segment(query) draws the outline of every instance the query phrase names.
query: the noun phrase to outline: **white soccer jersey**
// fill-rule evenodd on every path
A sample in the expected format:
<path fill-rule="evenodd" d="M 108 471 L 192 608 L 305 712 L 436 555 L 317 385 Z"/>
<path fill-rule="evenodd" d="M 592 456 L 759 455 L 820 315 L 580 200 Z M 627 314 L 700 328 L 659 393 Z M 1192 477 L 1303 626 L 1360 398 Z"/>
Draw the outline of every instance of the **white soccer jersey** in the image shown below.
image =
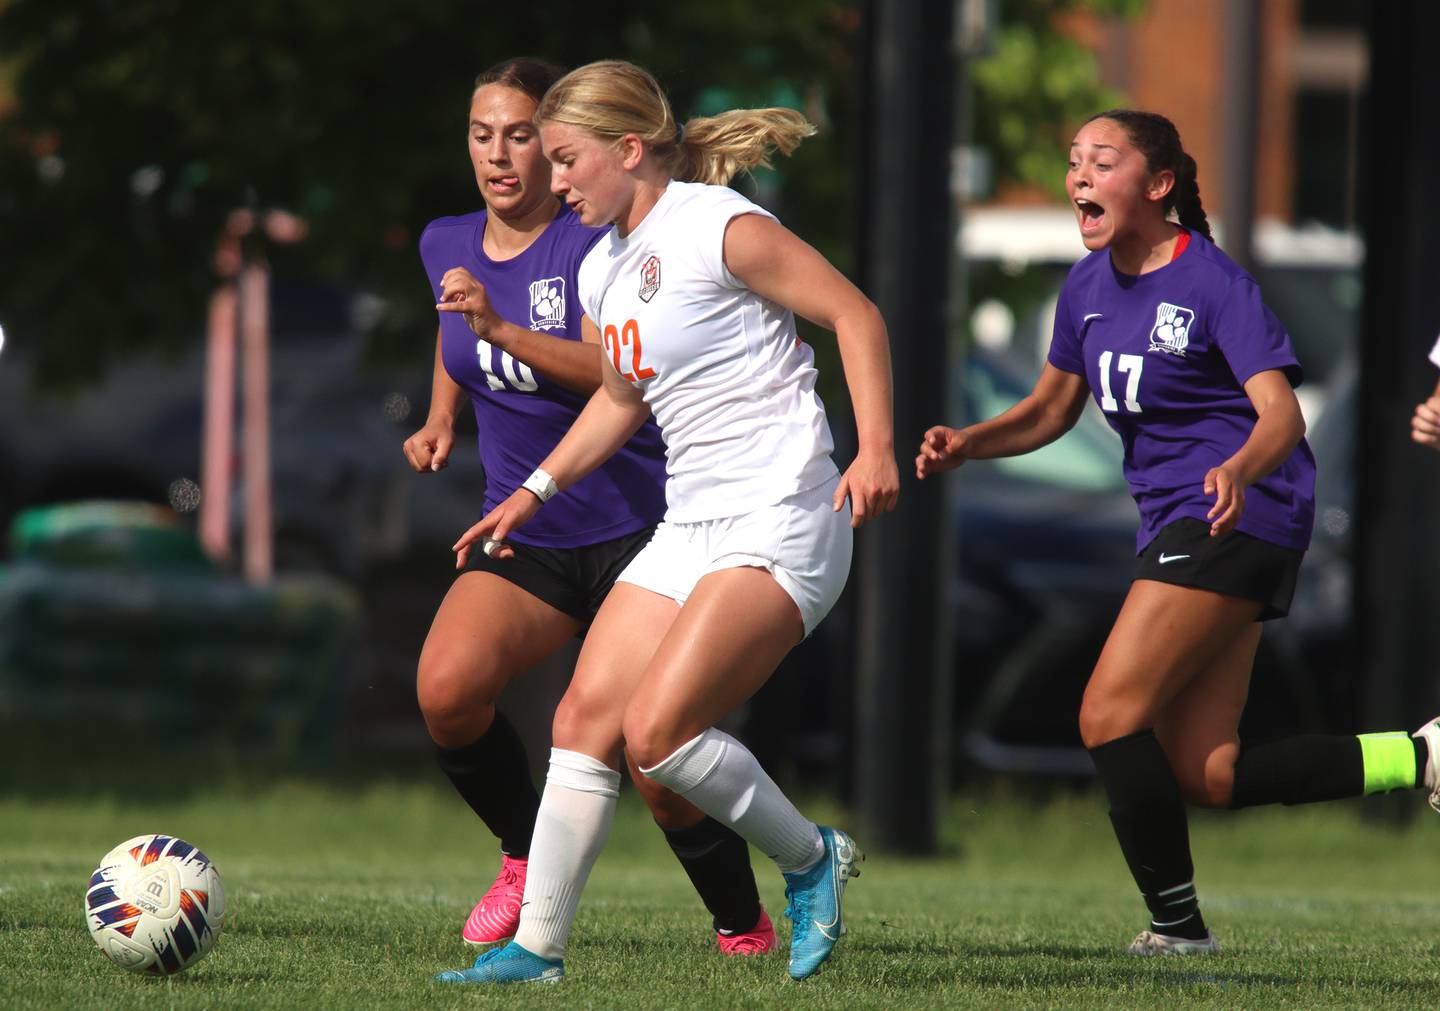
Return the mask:
<path fill-rule="evenodd" d="M 600 328 L 610 365 L 639 388 L 653 411 L 667 447 L 667 521 L 687 523 L 743 514 L 819 485 L 838 474 L 830 455 L 834 444 L 816 386 L 813 350 L 798 340 L 792 312 L 751 292 L 724 266 L 723 239 L 728 221 L 741 214 L 770 214 L 728 187 L 672 181 L 639 226 L 623 239 L 613 231 L 590 250 L 578 271 L 577 285 L 584 310 Z"/>

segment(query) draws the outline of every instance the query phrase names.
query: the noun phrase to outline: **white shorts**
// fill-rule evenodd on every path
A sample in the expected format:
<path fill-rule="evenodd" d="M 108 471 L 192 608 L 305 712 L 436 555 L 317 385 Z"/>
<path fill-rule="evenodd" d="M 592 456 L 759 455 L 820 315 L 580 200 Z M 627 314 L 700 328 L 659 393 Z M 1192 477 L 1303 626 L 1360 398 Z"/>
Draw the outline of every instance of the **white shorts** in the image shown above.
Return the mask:
<path fill-rule="evenodd" d="M 649 543 L 617 577 L 617 582 L 627 582 L 673 599 L 683 605 L 699 580 L 708 573 L 730 568 L 752 566 L 765 569 L 798 605 L 807 638 L 834 605 L 845 585 L 849 573 L 853 544 L 849 501 L 836 513 L 831 505 L 839 476 L 823 484 L 744 515 L 690 523 L 661 521 Z"/>

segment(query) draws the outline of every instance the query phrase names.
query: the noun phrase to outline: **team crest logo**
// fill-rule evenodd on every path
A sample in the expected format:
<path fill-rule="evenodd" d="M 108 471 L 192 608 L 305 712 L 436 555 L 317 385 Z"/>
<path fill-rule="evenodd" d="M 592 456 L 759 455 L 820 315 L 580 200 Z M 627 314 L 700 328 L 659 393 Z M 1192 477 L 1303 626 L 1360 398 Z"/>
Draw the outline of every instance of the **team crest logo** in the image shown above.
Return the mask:
<path fill-rule="evenodd" d="M 641 300 L 648 303 L 659 290 L 661 281 L 660 276 L 660 261 L 657 255 L 652 255 L 643 262 L 641 269 L 641 279 L 642 283 L 638 293 Z"/>
<path fill-rule="evenodd" d="M 1188 336 L 1194 320 L 1194 310 L 1163 302 L 1157 308 L 1157 316 L 1156 323 L 1150 334 L 1150 350 L 1183 357 L 1188 343 Z"/>
<path fill-rule="evenodd" d="M 563 276 L 532 281 L 530 285 L 530 329 L 537 330 L 544 328 L 555 329 L 565 329 L 566 321 L 565 282 Z"/>

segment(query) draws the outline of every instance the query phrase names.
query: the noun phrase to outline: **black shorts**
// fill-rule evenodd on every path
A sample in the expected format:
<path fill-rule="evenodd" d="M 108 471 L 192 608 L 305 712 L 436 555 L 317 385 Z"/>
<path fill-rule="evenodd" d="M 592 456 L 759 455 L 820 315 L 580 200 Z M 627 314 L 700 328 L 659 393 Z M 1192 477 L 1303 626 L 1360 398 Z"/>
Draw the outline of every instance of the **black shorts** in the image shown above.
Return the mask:
<path fill-rule="evenodd" d="M 1210 523 L 1192 518 L 1183 518 L 1166 525 L 1139 556 L 1134 577 L 1201 589 L 1229 596 L 1258 601 L 1264 605 L 1260 621 L 1287 616 L 1294 595 L 1298 573 L 1304 553 L 1235 531 L 1220 537 L 1209 536 Z"/>
<path fill-rule="evenodd" d="M 516 555 L 506 560 L 489 556 L 476 543 L 471 550 L 465 570 L 493 573 L 588 626 L 620 573 L 649 541 L 654 531 L 652 526 L 638 532 L 596 544 L 570 548 L 545 548 L 509 541 Z"/>

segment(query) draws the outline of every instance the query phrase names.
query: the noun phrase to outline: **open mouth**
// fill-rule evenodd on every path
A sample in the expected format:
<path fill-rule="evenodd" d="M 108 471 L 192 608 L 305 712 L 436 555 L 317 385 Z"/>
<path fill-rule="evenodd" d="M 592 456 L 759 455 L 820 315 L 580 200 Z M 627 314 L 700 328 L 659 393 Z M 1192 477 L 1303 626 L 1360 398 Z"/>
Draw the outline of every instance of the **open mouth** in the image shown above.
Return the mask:
<path fill-rule="evenodd" d="M 487 183 L 492 190 L 503 193 L 513 192 L 519 188 L 519 178 L 515 175 L 503 175 L 488 178 Z"/>
<path fill-rule="evenodd" d="M 1076 198 L 1074 203 L 1078 213 L 1082 235 L 1088 235 L 1095 234 L 1102 227 L 1105 211 L 1102 206 L 1086 198 Z"/>

